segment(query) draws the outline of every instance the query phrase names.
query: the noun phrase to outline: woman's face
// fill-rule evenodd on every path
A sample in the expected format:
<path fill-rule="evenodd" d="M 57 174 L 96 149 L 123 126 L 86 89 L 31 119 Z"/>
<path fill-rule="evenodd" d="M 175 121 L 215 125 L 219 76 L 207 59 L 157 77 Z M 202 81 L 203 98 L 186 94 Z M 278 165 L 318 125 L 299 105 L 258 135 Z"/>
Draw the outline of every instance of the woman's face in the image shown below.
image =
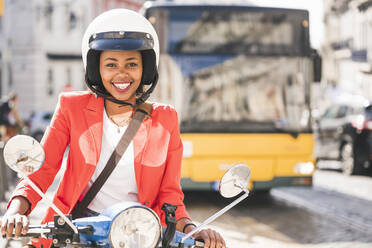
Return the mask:
<path fill-rule="evenodd" d="M 139 51 L 102 51 L 100 58 L 100 73 L 104 87 L 113 97 L 119 100 L 126 101 L 134 101 L 137 88 L 139 87 L 141 80 L 143 68 L 142 65 L 142 59 L 141 55 Z"/>

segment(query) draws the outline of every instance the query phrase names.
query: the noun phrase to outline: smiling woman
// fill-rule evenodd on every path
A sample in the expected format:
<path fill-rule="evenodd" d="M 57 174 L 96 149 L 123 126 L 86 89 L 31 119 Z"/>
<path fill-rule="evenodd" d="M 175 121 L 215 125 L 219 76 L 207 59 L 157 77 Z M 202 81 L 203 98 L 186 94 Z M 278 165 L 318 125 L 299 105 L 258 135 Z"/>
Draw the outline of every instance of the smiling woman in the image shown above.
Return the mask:
<path fill-rule="evenodd" d="M 99 68 L 102 81 L 104 88 L 115 98 L 119 100 L 135 104 L 137 90 L 140 85 L 142 76 L 142 60 L 141 53 L 137 51 L 102 51 L 100 58 L 100 64 Z M 110 119 L 122 119 L 123 115 L 129 118 L 128 114 L 122 111 L 122 106 L 108 100 L 105 105 L 107 113 Z M 118 122 L 114 121 L 118 126 L 123 120 Z M 113 115 L 117 115 L 114 118 Z"/>
<path fill-rule="evenodd" d="M 100 72 L 102 80 L 104 86 L 109 92 L 112 95 L 116 98 L 123 100 L 134 100 L 136 90 L 140 84 L 142 73 L 142 60 L 140 52 L 136 51 L 103 51 L 100 57 Z"/>

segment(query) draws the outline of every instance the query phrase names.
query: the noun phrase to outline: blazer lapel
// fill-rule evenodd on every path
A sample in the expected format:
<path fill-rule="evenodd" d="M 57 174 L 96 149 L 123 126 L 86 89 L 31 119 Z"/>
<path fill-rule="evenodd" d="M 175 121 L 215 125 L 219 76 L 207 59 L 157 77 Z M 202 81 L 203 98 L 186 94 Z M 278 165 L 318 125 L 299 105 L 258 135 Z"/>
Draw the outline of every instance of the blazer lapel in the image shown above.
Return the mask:
<path fill-rule="evenodd" d="M 93 95 L 92 95 L 86 108 L 84 111 L 85 117 L 88 124 L 89 130 L 91 135 L 92 141 L 95 145 L 96 155 L 96 164 L 98 163 L 99 155 L 100 157 L 102 138 L 103 130 L 103 117 L 104 103 L 104 99 L 100 97 L 98 98 L 97 98 Z"/>
<path fill-rule="evenodd" d="M 151 128 L 152 124 L 152 120 L 151 117 L 146 119 L 142 122 L 142 123 L 133 139 L 134 153 L 134 159 L 135 173 L 138 191 L 139 200 L 141 201 L 142 191 L 143 190 L 142 183 L 142 165 L 141 163 L 146 144 L 147 138 L 149 135 Z"/>

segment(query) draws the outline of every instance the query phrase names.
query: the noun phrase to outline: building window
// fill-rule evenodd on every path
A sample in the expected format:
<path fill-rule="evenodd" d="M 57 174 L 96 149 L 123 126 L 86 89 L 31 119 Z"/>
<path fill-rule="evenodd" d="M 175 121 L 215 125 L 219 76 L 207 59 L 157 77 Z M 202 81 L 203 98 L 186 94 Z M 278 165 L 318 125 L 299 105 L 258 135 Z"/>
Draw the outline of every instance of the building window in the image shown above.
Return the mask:
<path fill-rule="evenodd" d="M 54 93 L 54 88 L 53 84 L 54 78 L 53 80 L 54 75 L 53 74 L 53 70 L 50 68 L 48 71 L 47 85 L 46 90 L 47 88 L 47 92 L 46 92 L 48 96 L 52 96 Z"/>
<path fill-rule="evenodd" d="M 12 88 L 13 84 L 13 77 L 12 70 L 12 66 L 9 62 L 7 65 L 8 75 L 8 87 L 11 88 Z"/>
<path fill-rule="evenodd" d="M 71 9 L 71 5 L 68 3 L 66 3 L 65 6 L 65 12 L 66 24 L 67 30 L 68 32 L 76 28 L 77 24 L 77 17 L 73 10 Z"/>
<path fill-rule="evenodd" d="M 45 10 L 44 14 L 46 18 L 46 27 L 48 31 L 51 31 L 53 27 L 53 22 L 52 24 L 53 18 L 53 6 L 50 0 L 46 3 Z"/>
<path fill-rule="evenodd" d="M 72 68 L 68 67 L 66 69 L 66 78 L 65 85 L 63 87 L 62 91 L 66 92 L 67 91 L 71 91 L 72 89 L 72 76 L 71 69 Z"/>
<path fill-rule="evenodd" d="M 76 15 L 72 10 L 69 14 L 69 29 L 72 30 L 76 28 L 77 24 L 77 17 Z"/>
<path fill-rule="evenodd" d="M 72 80 L 72 74 L 71 69 L 72 68 L 68 67 L 66 69 L 66 83 L 71 84 Z"/>

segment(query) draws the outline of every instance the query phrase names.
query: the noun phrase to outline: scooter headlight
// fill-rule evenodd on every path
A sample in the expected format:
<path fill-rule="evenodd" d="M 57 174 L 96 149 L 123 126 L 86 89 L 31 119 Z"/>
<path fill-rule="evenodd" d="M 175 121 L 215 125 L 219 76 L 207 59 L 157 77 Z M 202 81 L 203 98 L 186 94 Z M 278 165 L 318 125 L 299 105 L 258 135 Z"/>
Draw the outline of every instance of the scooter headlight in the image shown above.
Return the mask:
<path fill-rule="evenodd" d="M 139 206 L 135 206 L 126 209 L 116 216 L 112 223 L 109 233 L 109 240 L 112 248 L 155 248 L 160 240 L 161 231 L 161 227 L 159 219 L 155 213 L 151 209 Z"/>

